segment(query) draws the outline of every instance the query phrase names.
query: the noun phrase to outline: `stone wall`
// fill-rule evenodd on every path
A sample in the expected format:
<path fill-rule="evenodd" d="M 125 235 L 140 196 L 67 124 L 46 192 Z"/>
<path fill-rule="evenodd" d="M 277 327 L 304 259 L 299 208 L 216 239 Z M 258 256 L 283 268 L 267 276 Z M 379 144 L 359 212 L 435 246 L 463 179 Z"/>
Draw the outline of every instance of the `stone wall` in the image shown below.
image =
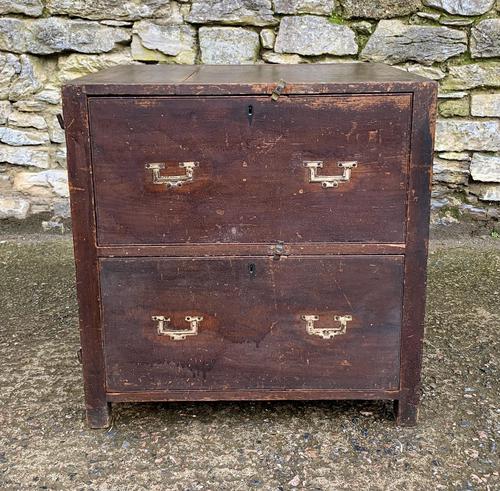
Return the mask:
<path fill-rule="evenodd" d="M 178 0 L 0 0 L 0 218 L 23 218 L 43 212 L 51 213 L 57 220 L 68 216 L 64 137 L 56 119 L 60 110 L 60 86 L 64 81 L 117 64 L 130 63 L 339 63 L 351 61 L 372 61 L 388 63 L 439 81 L 440 85 L 433 195 L 434 218 L 444 224 L 465 215 L 480 219 L 499 219 L 500 193 L 500 0 L 334 0 Z"/>

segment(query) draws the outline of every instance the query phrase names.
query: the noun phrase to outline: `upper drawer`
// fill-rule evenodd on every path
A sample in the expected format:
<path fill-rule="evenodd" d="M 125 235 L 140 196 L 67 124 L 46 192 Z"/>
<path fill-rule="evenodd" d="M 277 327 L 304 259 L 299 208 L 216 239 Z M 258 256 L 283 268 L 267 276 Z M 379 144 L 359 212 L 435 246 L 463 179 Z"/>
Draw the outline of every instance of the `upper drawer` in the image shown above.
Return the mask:
<path fill-rule="evenodd" d="M 353 241 L 360 242 L 404 242 L 406 197 L 411 115 L 411 94 L 281 97 L 276 103 L 268 97 L 219 97 L 89 98 L 98 244 L 265 243 L 281 240 L 288 243 Z"/>

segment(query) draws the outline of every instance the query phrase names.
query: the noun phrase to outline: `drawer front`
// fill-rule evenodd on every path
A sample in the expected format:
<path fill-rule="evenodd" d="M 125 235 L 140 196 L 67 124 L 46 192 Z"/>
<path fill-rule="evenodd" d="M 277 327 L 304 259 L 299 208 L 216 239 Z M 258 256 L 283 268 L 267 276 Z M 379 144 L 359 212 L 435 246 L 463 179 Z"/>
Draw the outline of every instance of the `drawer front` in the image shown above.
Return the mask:
<path fill-rule="evenodd" d="M 108 392 L 171 390 L 310 389 L 398 389 L 403 260 L 401 256 L 366 256 L 287 257 L 278 261 L 265 257 L 176 259 L 172 258 L 107 258 L 100 261 L 105 361 Z"/>
<path fill-rule="evenodd" d="M 411 94 L 389 94 L 385 95 L 299 96 L 281 97 L 276 103 L 268 97 L 239 97 L 89 98 L 98 244 L 102 245 L 123 244 L 237 243 L 273 243 L 278 240 L 290 243 L 315 242 L 403 242 L 405 235 L 407 173 L 410 135 Z"/>

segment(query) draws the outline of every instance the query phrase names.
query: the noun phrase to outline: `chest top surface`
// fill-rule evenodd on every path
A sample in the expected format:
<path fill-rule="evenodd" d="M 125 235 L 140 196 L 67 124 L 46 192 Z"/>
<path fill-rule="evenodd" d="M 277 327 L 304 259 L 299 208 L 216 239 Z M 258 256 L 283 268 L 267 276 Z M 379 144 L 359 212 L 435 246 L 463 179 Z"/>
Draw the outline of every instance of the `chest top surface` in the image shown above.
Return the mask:
<path fill-rule="evenodd" d="M 264 65 L 123 65 L 114 67 L 67 82 L 67 86 L 79 86 L 88 95 L 208 95 L 271 94 L 280 82 L 284 82 L 282 90 L 283 94 L 334 93 L 363 92 L 399 92 L 412 91 L 419 85 L 436 83 L 423 77 L 392 67 L 375 63 L 344 63 L 338 64 Z"/>

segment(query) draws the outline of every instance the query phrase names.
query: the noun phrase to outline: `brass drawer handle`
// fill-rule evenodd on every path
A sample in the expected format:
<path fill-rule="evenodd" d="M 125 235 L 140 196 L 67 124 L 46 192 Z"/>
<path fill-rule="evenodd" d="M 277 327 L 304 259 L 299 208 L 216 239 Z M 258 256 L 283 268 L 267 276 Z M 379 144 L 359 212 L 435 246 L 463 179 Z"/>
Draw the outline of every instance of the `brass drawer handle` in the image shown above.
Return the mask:
<path fill-rule="evenodd" d="M 316 335 L 321 337 L 324 339 L 330 339 L 342 334 L 345 334 L 347 327 L 347 322 L 353 321 L 351 315 L 340 316 L 336 315 L 332 317 L 335 322 L 339 322 L 339 326 L 335 327 L 327 328 L 318 328 L 314 326 L 315 322 L 319 320 L 319 315 L 302 315 L 302 319 L 306 322 L 306 330 L 309 335 Z"/>
<path fill-rule="evenodd" d="M 163 176 L 159 172 L 166 167 L 165 163 L 149 163 L 145 165 L 146 170 L 151 170 L 153 183 L 159 185 L 166 185 L 168 188 L 173 187 L 180 187 L 182 184 L 193 181 L 194 177 L 194 169 L 199 166 L 199 162 L 179 162 L 178 166 L 185 169 L 185 175 Z"/>
<path fill-rule="evenodd" d="M 351 177 L 351 170 L 358 165 L 357 161 L 346 161 L 338 162 L 339 167 L 343 168 L 343 175 L 333 176 L 318 175 L 318 169 L 323 167 L 323 161 L 304 161 L 304 166 L 309 169 L 309 183 L 321 183 L 323 188 L 333 188 L 338 187 L 339 183 L 348 182 Z"/>
<path fill-rule="evenodd" d="M 198 327 L 199 323 L 203 320 L 203 316 L 186 316 L 185 321 L 189 323 L 190 326 L 189 329 L 180 330 L 166 329 L 165 325 L 170 322 L 170 318 L 167 318 L 163 316 L 152 316 L 152 320 L 158 322 L 157 329 L 158 335 L 165 335 L 169 336 L 174 340 L 185 340 L 187 336 L 194 336 L 198 334 Z"/>

